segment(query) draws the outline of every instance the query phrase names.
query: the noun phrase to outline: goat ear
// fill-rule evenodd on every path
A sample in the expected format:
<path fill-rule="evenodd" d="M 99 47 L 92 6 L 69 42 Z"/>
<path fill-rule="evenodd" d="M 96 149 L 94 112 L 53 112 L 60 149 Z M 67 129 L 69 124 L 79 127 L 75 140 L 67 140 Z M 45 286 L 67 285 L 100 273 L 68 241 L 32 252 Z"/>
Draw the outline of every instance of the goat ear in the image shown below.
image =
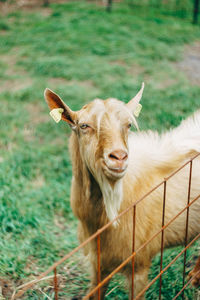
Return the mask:
<path fill-rule="evenodd" d="M 63 110 L 63 112 L 61 114 L 61 118 L 62 120 L 67 122 L 72 128 L 75 126 L 75 122 L 76 112 L 72 111 L 63 101 L 57 94 L 50 90 L 51 89 L 46 88 L 44 94 L 45 99 L 51 111 L 52 110 L 58 108 L 62 108 Z"/>
<path fill-rule="evenodd" d="M 140 90 L 133 99 L 132 99 L 126 104 L 128 109 L 131 110 L 132 113 L 136 115 L 136 112 L 138 108 L 138 105 L 142 97 L 143 92 L 144 88 L 144 82 L 143 82 Z"/>

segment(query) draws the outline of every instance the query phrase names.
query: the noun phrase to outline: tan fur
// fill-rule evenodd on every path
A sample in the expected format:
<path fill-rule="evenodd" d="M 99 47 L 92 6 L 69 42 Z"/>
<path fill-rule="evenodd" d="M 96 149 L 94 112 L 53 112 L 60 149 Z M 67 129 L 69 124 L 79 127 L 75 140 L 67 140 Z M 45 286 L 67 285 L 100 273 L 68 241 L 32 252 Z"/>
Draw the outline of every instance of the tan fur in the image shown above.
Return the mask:
<path fill-rule="evenodd" d="M 107 100 L 96 100 L 77 112 L 66 111 L 64 116 L 67 120 L 69 114 L 69 123 L 73 130 L 69 144 L 73 169 L 73 176 L 71 190 L 71 208 L 79 220 L 78 232 L 80 241 L 82 242 L 113 218 L 143 196 L 148 191 L 195 154 L 200 151 L 200 112 L 193 117 L 184 122 L 177 128 L 160 136 L 156 133 L 151 132 L 130 132 L 127 127 L 131 121 L 129 106 L 115 99 Z M 132 211 L 120 218 L 119 224 L 109 227 L 101 236 L 101 265 L 102 279 L 132 253 Z M 161 228 L 162 212 L 163 186 L 161 187 L 137 205 L 136 216 L 136 250 Z M 189 168 L 187 167 L 168 181 L 167 187 L 165 224 L 186 205 Z M 136 255 L 135 270 L 135 289 L 137 294 L 146 285 L 148 269 L 152 258 L 160 249 L 160 234 L 146 247 Z M 182 214 L 169 227 L 165 232 L 165 247 L 176 245 L 184 242 L 185 232 L 185 223 L 186 215 Z M 91 288 L 97 285 L 97 270 L 96 241 L 92 241 L 85 249 L 85 254 L 89 256 L 92 268 L 91 275 Z M 199 217 L 200 213 L 200 202 L 198 201 L 190 208 L 189 235 L 190 239 L 200 231 Z M 200 160 L 196 159 L 193 166 L 191 200 L 200 193 Z M 128 160 L 120 161 L 109 157 L 109 153 L 117 149 L 128 152 Z M 121 271 L 131 283 L 131 262 Z M 48 89 L 45 96 L 48 103 L 48 98 L 55 99 Z M 105 162 L 111 169 L 115 167 L 118 171 L 110 172 L 109 168 L 105 167 Z M 81 130 L 81 124 L 86 123 L 90 126 Z M 107 287 L 102 290 L 101 298 L 103 299 Z M 96 295 L 90 299 L 95 299 Z"/>
<path fill-rule="evenodd" d="M 200 285 L 200 257 L 199 257 L 193 270 L 189 273 L 189 277 L 191 277 L 195 276 L 193 280 L 192 279 L 192 284 L 197 287 L 199 287 Z"/>

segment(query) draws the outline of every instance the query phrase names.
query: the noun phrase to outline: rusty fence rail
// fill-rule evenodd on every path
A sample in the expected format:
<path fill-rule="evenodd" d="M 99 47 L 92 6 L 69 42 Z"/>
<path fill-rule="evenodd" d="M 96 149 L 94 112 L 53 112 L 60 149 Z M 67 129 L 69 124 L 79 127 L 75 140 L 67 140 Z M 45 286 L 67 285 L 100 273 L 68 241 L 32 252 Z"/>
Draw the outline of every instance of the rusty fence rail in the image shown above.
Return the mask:
<path fill-rule="evenodd" d="M 198 234 L 188 243 L 189 208 L 200 198 L 200 194 L 196 196 L 193 200 L 190 200 L 192 177 L 192 173 L 193 161 L 198 157 L 200 157 L 200 153 L 199 153 L 184 164 L 169 176 L 163 179 L 163 181 L 153 188 L 141 198 L 121 213 L 113 220 L 108 223 L 91 236 L 85 241 L 66 255 L 56 262 L 34 280 L 27 283 L 17 288 L 10 300 L 19 299 L 27 291 L 33 288 L 34 285 L 44 279 L 48 279 L 53 276 L 46 277 L 49 273 L 54 272 L 53 278 L 54 286 L 54 299 L 59 300 L 59 287 L 58 282 L 57 267 L 71 258 L 73 254 L 84 248 L 87 244 L 96 238 L 97 246 L 97 260 L 98 272 L 97 270 L 98 285 L 85 296 L 83 300 L 89 299 L 89 297 L 96 293 L 98 294 L 98 299 L 100 300 L 101 294 L 101 288 L 118 272 L 128 263 L 132 261 L 132 299 L 138 299 L 153 285 L 155 281 L 159 279 L 160 283 L 159 294 L 158 296 L 161 300 L 162 284 L 162 276 L 169 268 L 182 254 L 184 255 L 183 268 L 183 279 L 182 288 L 173 299 L 174 300 L 178 298 L 182 293 L 182 297 L 184 297 L 184 290 L 199 273 L 200 271 L 198 272 L 185 283 L 186 259 L 186 254 L 187 250 L 194 242 L 200 238 L 200 233 Z M 128 257 L 115 269 L 105 278 L 101 281 L 101 246 L 101 234 L 124 215 L 132 210 L 133 217 L 133 234 L 132 238 L 133 242 L 132 247 L 132 254 Z M 135 251 L 135 227 L 136 221 L 137 205 L 161 186 L 163 186 L 163 195 L 162 218 L 162 225 L 159 231 L 155 233 L 142 245 Z M 144 248 L 155 238 L 159 235 L 161 233 L 161 248 L 160 252 L 161 256 L 160 263 L 160 272 L 152 281 L 148 283 L 144 289 L 134 298 L 134 276 L 135 258 L 138 252 L 139 252 Z M 165 225 L 165 209 L 167 186 L 167 181 L 189 164 L 188 184 L 187 199 L 187 205 L 176 215 L 169 221 Z M 183 250 L 166 266 L 163 268 L 164 235 L 166 228 L 184 212 L 186 212 L 185 241 Z"/>

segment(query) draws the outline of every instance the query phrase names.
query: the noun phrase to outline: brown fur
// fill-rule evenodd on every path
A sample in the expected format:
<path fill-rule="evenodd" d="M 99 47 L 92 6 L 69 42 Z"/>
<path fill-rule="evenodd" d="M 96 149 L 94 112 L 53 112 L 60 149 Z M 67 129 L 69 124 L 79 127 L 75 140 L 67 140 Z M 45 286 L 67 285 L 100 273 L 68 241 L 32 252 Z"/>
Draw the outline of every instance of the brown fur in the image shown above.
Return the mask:
<path fill-rule="evenodd" d="M 200 257 L 199 257 L 193 270 L 189 273 L 189 277 L 192 277 L 196 274 L 197 274 L 194 279 L 192 280 L 192 284 L 197 287 L 200 286 L 200 261 Z M 198 272 L 199 272 L 198 275 L 197 272 Z"/>

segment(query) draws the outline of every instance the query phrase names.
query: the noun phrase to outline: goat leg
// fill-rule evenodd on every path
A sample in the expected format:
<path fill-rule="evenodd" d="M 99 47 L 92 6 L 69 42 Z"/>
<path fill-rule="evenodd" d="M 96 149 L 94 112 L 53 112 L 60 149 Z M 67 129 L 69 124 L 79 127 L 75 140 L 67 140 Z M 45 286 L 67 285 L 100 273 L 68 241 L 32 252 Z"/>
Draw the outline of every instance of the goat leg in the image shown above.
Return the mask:
<path fill-rule="evenodd" d="M 148 278 L 149 268 L 147 267 L 143 268 L 145 269 L 141 269 L 135 273 L 134 284 L 134 297 L 135 297 L 144 289 L 148 282 Z M 129 288 L 129 299 L 133 299 L 132 296 L 132 275 L 129 274 L 128 276 Z M 145 299 L 145 295 L 140 296 L 140 299 L 143 300 Z"/>

